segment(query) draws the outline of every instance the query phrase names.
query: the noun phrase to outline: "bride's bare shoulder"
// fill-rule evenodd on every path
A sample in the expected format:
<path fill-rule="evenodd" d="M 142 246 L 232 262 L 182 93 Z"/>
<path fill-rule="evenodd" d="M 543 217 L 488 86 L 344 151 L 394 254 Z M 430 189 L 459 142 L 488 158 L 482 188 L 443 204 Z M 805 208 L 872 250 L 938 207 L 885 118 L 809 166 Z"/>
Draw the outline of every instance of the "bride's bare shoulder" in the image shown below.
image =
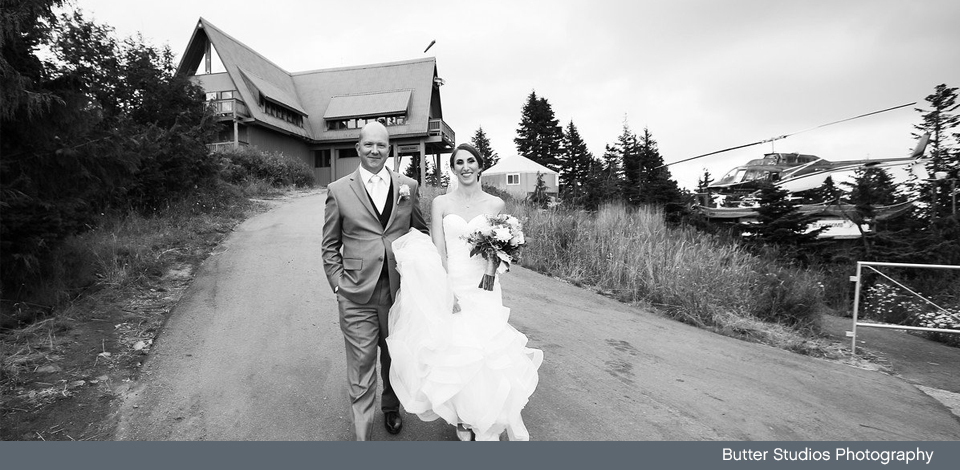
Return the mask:
<path fill-rule="evenodd" d="M 505 207 L 505 202 L 500 197 L 487 193 L 488 198 L 488 203 L 491 210 L 496 214 L 502 212 Z"/>
<path fill-rule="evenodd" d="M 450 198 L 448 194 L 442 194 L 437 196 L 433 199 L 431 203 L 432 207 L 438 207 L 442 208 L 447 207 Z"/>

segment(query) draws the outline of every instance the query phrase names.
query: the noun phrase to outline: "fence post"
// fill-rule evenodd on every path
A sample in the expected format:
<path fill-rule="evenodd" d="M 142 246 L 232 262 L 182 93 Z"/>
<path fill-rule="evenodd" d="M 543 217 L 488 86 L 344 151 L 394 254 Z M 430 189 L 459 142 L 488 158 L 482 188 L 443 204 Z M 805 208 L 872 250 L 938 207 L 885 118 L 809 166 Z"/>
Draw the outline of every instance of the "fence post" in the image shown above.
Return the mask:
<path fill-rule="evenodd" d="M 862 265 L 860 261 L 857 261 L 856 276 L 850 278 L 850 280 L 855 282 L 855 290 L 854 303 L 852 315 L 853 319 L 851 335 L 852 337 L 851 352 L 852 356 L 856 354 L 856 337 L 858 318 L 858 313 L 860 294 L 860 289 L 862 270 Z"/>

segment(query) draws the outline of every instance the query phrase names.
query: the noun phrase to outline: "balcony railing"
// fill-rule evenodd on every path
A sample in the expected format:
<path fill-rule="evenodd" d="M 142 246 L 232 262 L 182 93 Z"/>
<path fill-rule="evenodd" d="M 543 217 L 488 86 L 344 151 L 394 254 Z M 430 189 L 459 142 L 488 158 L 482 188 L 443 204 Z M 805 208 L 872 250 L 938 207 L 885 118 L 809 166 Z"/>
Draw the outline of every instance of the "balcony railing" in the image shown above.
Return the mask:
<path fill-rule="evenodd" d="M 428 133 L 432 136 L 441 136 L 445 142 L 451 145 L 456 142 L 454 131 L 441 119 L 431 119 L 428 123 Z"/>
<path fill-rule="evenodd" d="M 215 116 L 223 118 L 231 118 L 235 119 L 239 117 L 250 117 L 251 115 L 249 109 L 243 101 L 233 98 L 235 99 L 225 99 L 208 101 L 208 106 L 212 107 Z"/>
<path fill-rule="evenodd" d="M 250 145 L 246 142 L 241 141 L 236 144 L 232 141 L 227 142 L 223 142 L 213 143 L 207 145 L 208 149 L 211 153 L 216 152 L 229 150 L 231 149 L 245 147 Z"/>

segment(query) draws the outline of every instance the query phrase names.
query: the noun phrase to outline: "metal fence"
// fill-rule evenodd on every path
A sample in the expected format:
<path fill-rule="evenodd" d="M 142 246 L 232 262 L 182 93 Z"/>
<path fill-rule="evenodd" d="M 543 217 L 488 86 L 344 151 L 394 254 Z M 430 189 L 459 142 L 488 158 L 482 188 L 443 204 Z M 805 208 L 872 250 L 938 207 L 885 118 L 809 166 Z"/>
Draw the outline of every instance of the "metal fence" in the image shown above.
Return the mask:
<path fill-rule="evenodd" d="M 944 308 L 911 289 L 905 285 L 880 271 L 876 267 L 916 268 L 935 269 L 960 270 L 960 266 L 949 265 L 914 264 L 900 263 L 870 262 L 857 261 L 856 275 L 851 277 L 851 281 L 856 283 L 854 298 L 852 331 L 846 333 L 852 338 L 851 353 L 856 354 L 856 341 L 857 327 L 884 328 L 890 329 L 909 330 L 945 333 L 960 334 L 960 330 L 956 329 L 936 328 L 910 326 L 886 323 L 860 322 L 859 317 L 861 285 L 863 276 L 863 268 L 870 270 L 939 311 L 944 312 L 949 312 Z"/>

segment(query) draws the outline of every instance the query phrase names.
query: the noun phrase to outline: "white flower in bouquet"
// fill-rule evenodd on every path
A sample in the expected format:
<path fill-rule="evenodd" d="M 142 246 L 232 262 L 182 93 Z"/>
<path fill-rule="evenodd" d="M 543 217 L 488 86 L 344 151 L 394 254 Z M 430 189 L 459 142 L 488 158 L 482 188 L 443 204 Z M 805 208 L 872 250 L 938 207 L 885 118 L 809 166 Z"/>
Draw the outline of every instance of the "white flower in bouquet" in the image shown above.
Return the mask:
<path fill-rule="evenodd" d="M 492 290 L 496 273 L 503 273 L 508 271 L 511 263 L 515 261 L 519 248 L 525 243 L 520 222 L 516 217 L 506 214 L 495 216 L 485 216 L 483 222 L 463 237 L 471 246 L 470 256 L 480 255 L 486 262 L 485 272 L 478 287 L 487 290 Z"/>

